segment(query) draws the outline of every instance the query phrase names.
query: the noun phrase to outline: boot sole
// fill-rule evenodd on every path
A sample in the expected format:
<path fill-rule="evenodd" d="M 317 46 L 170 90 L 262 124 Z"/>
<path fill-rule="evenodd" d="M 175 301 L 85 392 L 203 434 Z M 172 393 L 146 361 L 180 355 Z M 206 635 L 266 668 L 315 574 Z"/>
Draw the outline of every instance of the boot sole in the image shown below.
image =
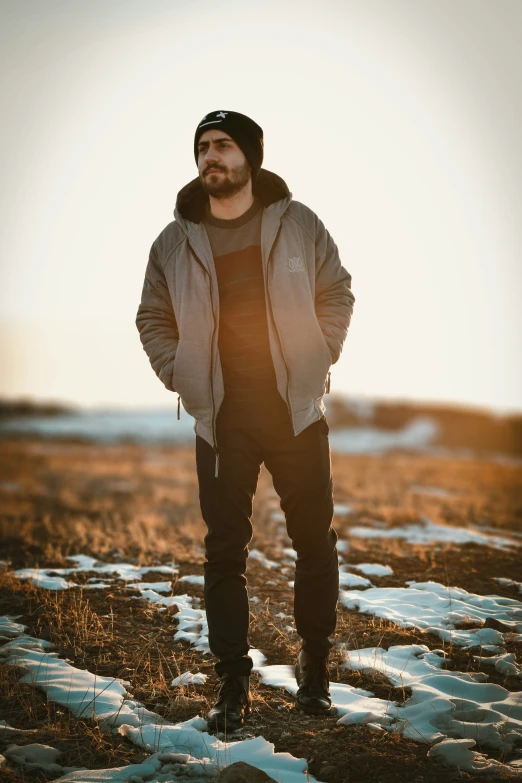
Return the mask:
<path fill-rule="evenodd" d="M 319 708 L 315 708 L 303 705 L 296 701 L 295 705 L 297 710 L 306 714 L 315 715 L 321 715 L 328 716 L 337 714 L 337 709 L 332 705 L 324 709 Z"/>

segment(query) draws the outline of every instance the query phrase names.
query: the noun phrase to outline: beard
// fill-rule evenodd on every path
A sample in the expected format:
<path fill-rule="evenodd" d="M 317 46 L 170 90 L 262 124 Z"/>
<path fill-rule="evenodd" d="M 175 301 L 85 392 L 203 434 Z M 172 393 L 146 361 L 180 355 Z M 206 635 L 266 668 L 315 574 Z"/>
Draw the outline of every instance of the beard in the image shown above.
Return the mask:
<path fill-rule="evenodd" d="M 200 174 L 200 180 L 203 188 L 206 193 L 211 196 L 218 199 L 229 198 L 241 191 L 247 184 L 251 176 L 251 168 L 246 161 L 244 164 L 232 169 L 227 169 L 220 167 L 216 167 L 224 176 L 220 175 L 218 179 L 214 180 L 212 175 Z"/>

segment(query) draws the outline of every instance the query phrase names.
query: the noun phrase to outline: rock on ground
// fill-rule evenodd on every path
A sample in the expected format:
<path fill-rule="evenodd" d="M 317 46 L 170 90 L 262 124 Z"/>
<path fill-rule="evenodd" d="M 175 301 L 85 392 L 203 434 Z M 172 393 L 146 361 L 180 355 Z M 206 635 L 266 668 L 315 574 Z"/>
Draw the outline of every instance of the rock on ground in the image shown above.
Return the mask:
<path fill-rule="evenodd" d="M 263 771 L 245 762 L 239 761 L 227 767 L 221 771 L 215 783 L 273 783 L 273 779 Z"/>

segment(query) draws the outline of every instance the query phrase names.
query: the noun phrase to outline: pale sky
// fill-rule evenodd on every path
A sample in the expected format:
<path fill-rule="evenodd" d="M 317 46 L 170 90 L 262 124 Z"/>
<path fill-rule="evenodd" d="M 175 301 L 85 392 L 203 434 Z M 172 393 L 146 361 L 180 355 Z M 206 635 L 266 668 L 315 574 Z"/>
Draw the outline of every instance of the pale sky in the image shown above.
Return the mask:
<path fill-rule="evenodd" d="M 155 376 L 144 354 L 134 322 L 150 245 L 171 218 L 178 190 L 198 174 L 193 156 L 193 135 L 200 118 L 214 109 L 245 112 L 264 128 L 266 168 L 283 176 L 295 198 L 313 208 L 328 228 L 352 277 L 355 310 L 342 358 L 332 369 L 332 390 L 372 397 L 471 404 L 502 410 L 522 410 L 522 209 L 522 3 L 518 0 L 353 0 L 312 2 L 145 0 L 0 0 L 2 152 L 0 262 L 1 394 L 92 405 L 174 405 L 175 399 Z"/>

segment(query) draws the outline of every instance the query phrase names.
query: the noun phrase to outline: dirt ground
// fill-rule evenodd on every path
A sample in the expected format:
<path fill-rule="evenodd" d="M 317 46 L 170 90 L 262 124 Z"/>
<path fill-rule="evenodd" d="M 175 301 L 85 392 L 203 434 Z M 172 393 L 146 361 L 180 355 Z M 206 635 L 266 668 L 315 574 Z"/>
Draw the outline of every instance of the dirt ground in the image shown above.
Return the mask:
<path fill-rule="evenodd" d="M 18 615 L 33 636 L 50 640 L 58 653 L 76 667 L 129 681 L 133 696 L 171 721 L 180 721 L 207 712 L 217 688 L 212 658 L 196 652 L 183 641 L 174 641 L 175 615 L 161 613 L 118 580 L 110 589 L 86 592 L 79 588 L 61 592 L 44 591 L 11 576 L 14 568 L 70 566 L 64 557 L 82 552 L 110 562 L 127 560 L 152 567 L 144 581 L 163 580 L 153 566 L 175 560 L 182 575 L 203 573 L 203 523 L 200 516 L 193 450 L 189 448 L 101 445 L 53 440 L 11 439 L 0 443 L 0 556 L 6 565 L 0 571 L 0 614 Z M 336 502 L 352 509 L 334 520 L 339 537 L 349 541 L 346 563 L 378 562 L 393 567 L 393 577 L 371 577 L 375 586 L 405 586 L 406 580 L 431 580 L 475 592 L 521 599 L 516 588 L 500 586 L 494 576 L 522 580 L 520 551 L 469 544 L 410 545 L 401 540 L 350 537 L 352 527 L 377 522 L 387 528 L 428 519 L 439 524 L 492 529 L 500 535 L 522 531 L 522 467 L 513 460 L 456 459 L 395 452 L 382 456 L 332 455 Z M 280 750 L 308 760 L 310 773 L 325 783 L 387 783 L 451 781 L 475 777 L 457 769 L 448 768 L 427 758 L 428 745 L 403 739 L 397 733 L 376 732 L 364 725 L 338 727 L 336 717 L 315 718 L 296 712 L 290 693 L 261 685 L 253 675 L 254 711 L 251 720 L 233 739 L 262 735 Z M 45 699 L 45 694 L 18 682 L 20 671 L 0 665 L 0 716 L 14 726 L 37 729 L 37 733 L 0 741 L 0 754 L 9 744 L 46 743 L 62 750 L 60 764 L 103 768 L 138 762 L 146 756 L 123 737 L 102 732 L 94 721 L 80 720 Z M 248 571 L 249 592 L 260 600 L 251 604 L 251 645 L 264 651 L 269 663 L 293 664 L 299 648 L 298 636 L 283 629 L 290 623 L 276 614 L 292 614 L 291 573 L 270 572 L 252 558 Z M 340 606 L 335 640 L 347 643 L 349 649 L 417 643 L 447 652 L 447 667 L 459 671 L 479 671 L 474 654 L 431 635 L 397 627 L 391 623 Z M 272 515 L 279 505 L 266 470 L 262 472 L 255 504 L 253 547 L 276 560 L 281 546 L 291 546 L 281 523 Z M 362 674 L 342 668 L 340 652 L 332 654 L 331 679 L 367 689 L 379 697 L 402 703 L 408 698 L 407 689 L 393 688 L 383 676 Z M 210 675 L 205 685 L 171 688 L 171 679 L 189 669 Z M 58 777 L 34 771 L 1 770 L 0 779 L 42 781 Z M 521 678 L 500 676 L 487 669 L 491 680 L 513 691 L 522 689 Z M 202 587 L 184 582 L 176 589 L 176 577 L 172 589 L 203 598 Z M 519 756 L 487 751 L 489 756 L 507 762 Z M 79 573 L 70 577 L 81 585 L 93 574 Z M 446 494 L 420 492 L 418 487 L 446 489 Z M 483 782 L 501 779 L 481 775 Z"/>

